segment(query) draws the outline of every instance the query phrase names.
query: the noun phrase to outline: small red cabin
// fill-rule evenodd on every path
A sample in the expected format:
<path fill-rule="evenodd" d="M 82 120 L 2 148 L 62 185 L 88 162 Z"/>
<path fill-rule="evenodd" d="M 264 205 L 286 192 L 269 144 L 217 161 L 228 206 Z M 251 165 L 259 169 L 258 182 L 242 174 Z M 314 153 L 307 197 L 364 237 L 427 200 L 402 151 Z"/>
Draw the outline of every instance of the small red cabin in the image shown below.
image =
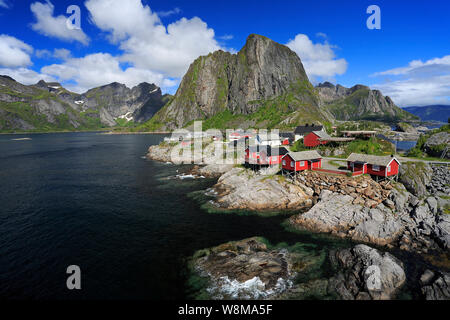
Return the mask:
<path fill-rule="evenodd" d="M 322 131 L 314 131 L 305 136 L 304 141 L 304 146 L 309 147 L 316 147 L 320 145 L 323 145 L 328 143 L 327 139 L 331 139 L 331 138 L 326 132 Z"/>
<path fill-rule="evenodd" d="M 283 157 L 282 164 L 282 169 L 288 171 L 293 172 L 315 169 L 321 168 L 322 164 L 322 157 L 315 151 L 303 151 L 301 152 L 291 152 L 287 154 Z"/>
<path fill-rule="evenodd" d="M 364 174 L 368 174 L 372 175 L 385 177 L 394 176 L 398 175 L 399 171 L 400 163 L 395 157 L 391 156 L 380 156 L 360 154 L 352 153 L 347 160 L 348 169 L 354 172 Z"/>
<path fill-rule="evenodd" d="M 287 149 L 283 147 L 272 147 L 269 145 L 259 145 L 255 146 L 251 146 L 245 150 L 245 163 L 252 165 L 277 165 L 281 163 L 282 157 L 288 153 Z"/>
<path fill-rule="evenodd" d="M 280 133 L 279 136 L 280 136 L 281 144 L 284 145 L 289 145 L 295 142 L 295 135 L 292 133 Z"/>

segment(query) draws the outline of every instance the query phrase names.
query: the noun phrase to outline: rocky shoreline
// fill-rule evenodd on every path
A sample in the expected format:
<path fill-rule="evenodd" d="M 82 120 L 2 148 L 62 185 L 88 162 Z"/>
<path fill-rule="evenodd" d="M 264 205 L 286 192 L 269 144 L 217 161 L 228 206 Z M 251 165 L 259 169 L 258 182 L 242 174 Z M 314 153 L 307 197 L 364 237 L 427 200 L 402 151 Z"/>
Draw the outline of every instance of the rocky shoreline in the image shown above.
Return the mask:
<path fill-rule="evenodd" d="M 212 187 L 212 191 L 216 194 L 215 200 L 211 200 L 211 204 L 218 208 L 228 210 L 274 211 L 293 210 L 299 209 L 312 204 L 312 198 L 305 193 L 303 189 L 287 181 L 282 177 L 278 175 L 270 175 L 260 174 L 239 167 L 235 167 L 221 176 L 216 185 Z"/>
<path fill-rule="evenodd" d="M 303 172 L 295 181 L 278 175 L 275 169 L 258 172 L 232 165 L 217 165 L 195 166 L 192 172 L 204 176 L 218 178 L 217 183 L 206 193 L 214 198 L 208 204 L 220 210 L 236 211 L 245 210 L 258 212 L 271 211 L 302 211 L 291 216 L 287 221 L 292 228 L 327 234 L 361 243 L 385 247 L 389 250 L 395 248 L 425 255 L 441 255 L 444 259 L 441 264 L 445 271 L 449 269 L 450 227 L 450 215 L 444 213 L 448 205 L 449 172 L 447 166 L 429 166 L 422 163 L 405 164 L 399 183 L 393 182 L 377 182 L 366 176 L 352 178 L 315 172 Z M 294 284 L 295 272 L 292 268 L 293 263 L 287 250 L 270 250 L 253 238 L 207 250 L 202 259 L 194 263 L 196 270 L 210 281 L 209 293 L 215 298 L 252 299 L 301 299 L 316 295 L 344 299 L 394 299 L 399 289 L 405 284 L 404 265 L 391 255 L 365 245 L 328 253 L 330 263 L 340 271 L 331 278 L 312 280 L 306 283 Z M 414 279 L 419 283 L 422 299 L 450 299 L 450 281 L 449 274 L 436 268 L 432 270 L 423 270 L 420 279 Z M 373 263 L 382 270 L 381 278 L 382 290 L 369 291 L 364 273 Z M 169 147 L 149 148 L 149 159 L 168 162 Z M 253 270 L 249 274 L 243 270 Z"/>
<path fill-rule="evenodd" d="M 354 300 L 388 300 L 397 298 L 407 281 L 404 263 L 391 254 L 362 244 L 343 249 L 333 250 L 324 256 L 320 252 L 315 255 L 305 249 L 304 245 L 299 243 L 293 246 L 272 246 L 261 238 L 256 237 L 227 243 L 211 248 L 201 250 L 195 253 L 190 262 L 192 276 L 203 278 L 205 283 L 195 295 L 208 299 L 331 299 Z M 416 294 L 427 300 L 450 300 L 450 274 L 426 269 L 414 280 L 419 285 Z M 313 270 L 321 269 L 328 262 L 334 270 L 330 276 Z"/>

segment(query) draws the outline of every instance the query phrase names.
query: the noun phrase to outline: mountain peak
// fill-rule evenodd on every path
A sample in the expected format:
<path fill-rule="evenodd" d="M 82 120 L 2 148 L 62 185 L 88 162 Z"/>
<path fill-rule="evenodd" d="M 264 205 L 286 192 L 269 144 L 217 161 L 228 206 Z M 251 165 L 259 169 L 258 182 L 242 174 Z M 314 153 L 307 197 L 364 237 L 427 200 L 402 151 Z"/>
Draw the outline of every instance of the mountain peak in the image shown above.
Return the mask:
<path fill-rule="evenodd" d="M 228 113 L 240 117 L 255 113 L 260 109 L 272 107 L 271 100 L 286 98 L 282 102 L 283 106 L 278 106 L 274 112 L 280 113 L 280 118 L 289 118 L 285 124 L 295 122 L 298 117 L 303 117 L 308 121 L 315 121 L 325 119 L 324 115 L 318 108 L 318 96 L 309 81 L 300 59 L 297 54 L 287 47 L 261 35 L 252 34 L 247 37 L 247 42 L 237 54 L 219 51 L 200 57 L 193 62 L 183 79 L 173 100 L 158 113 L 153 120 L 161 130 L 170 130 L 182 127 L 193 120 L 210 118 L 223 113 Z M 308 111 L 292 115 L 297 109 L 304 109 Z M 268 126 L 265 120 L 261 119 L 259 126 Z"/>
<path fill-rule="evenodd" d="M 269 41 L 274 42 L 274 41 L 264 36 L 257 34 L 250 34 L 247 38 L 246 42 L 259 41 Z"/>

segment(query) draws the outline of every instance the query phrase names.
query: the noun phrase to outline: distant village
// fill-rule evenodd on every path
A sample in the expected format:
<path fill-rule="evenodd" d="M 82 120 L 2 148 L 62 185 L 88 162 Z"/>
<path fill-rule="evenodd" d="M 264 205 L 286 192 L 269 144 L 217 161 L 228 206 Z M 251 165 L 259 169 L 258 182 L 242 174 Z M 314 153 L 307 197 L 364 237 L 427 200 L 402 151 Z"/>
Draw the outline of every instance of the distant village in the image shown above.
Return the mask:
<path fill-rule="evenodd" d="M 309 170 L 313 171 L 351 176 L 357 176 L 367 174 L 371 175 L 375 180 L 394 179 L 399 175 L 400 161 L 393 155 L 381 156 L 353 153 L 349 155 L 347 159 L 338 159 L 346 162 L 345 167 L 333 168 L 324 165 L 326 159 L 320 155 L 317 149 L 321 146 L 330 145 L 342 145 L 358 139 L 369 139 L 376 136 L 377 132 L 366 130 L 340 131 L 341 136 L 337 136 L 336 127 L 332 127 L 333 136 L 328 134 L 324 126 L 312 124 L 306 124 L 298 127 L 292 132 L 271 133 L 239 130 L 231 131 L 224 142 L 232 149 L 242 145 L 245 151 L 244 158 L 244 166 L 254 170 L 259 170 L 265 168 L 280 168 L 283 176 L 295 177 L 299 173 Z M 169 142 L 179 142 L 182 146 L 187 147 L 193 144 L 195 139 L 208 137 L 215 141 L 220 141 L 223 137 L 211 135 L 205 132 L 176 134 L 165 140 Z M 295 152 L 291 150 L 293 145 L 300 142 L 306 150 Z"/>

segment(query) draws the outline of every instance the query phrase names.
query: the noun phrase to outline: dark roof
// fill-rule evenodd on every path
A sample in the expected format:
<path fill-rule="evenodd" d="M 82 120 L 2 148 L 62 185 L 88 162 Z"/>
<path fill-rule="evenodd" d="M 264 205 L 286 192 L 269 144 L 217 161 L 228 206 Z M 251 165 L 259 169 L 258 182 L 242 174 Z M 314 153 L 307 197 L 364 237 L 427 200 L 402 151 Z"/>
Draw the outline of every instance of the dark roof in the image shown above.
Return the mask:
<path fill-rule="evenodd" d="M 297 134 L 302 134 L 309 133 L 315 131 L 321 131 L 323 128 L 323 126 L 319 125 L 313 125 L 315 124 L 308 125 L 308 124 L 304 126 L 299 126 L 295 129 L 294 133 Z"/>
<path fill-rule="evenodd" d="M 289 152 L 286 148 L 282 147 L 272 147 L 268 145 L 259 145 L 255 146 L 250 146 L 249 149 L 250 153 L 257 152 L 264 152 L 268 155 L 266 156 L 279 155 L 284 155 L 288 153 Z"/>
<path fill-rule="evenodd" d="M 294 133 L 280 133 L 279 136 L 284 139 L 286 138 L 294 140 L 292 139 L 295 139 L 295 137 Z"/>

